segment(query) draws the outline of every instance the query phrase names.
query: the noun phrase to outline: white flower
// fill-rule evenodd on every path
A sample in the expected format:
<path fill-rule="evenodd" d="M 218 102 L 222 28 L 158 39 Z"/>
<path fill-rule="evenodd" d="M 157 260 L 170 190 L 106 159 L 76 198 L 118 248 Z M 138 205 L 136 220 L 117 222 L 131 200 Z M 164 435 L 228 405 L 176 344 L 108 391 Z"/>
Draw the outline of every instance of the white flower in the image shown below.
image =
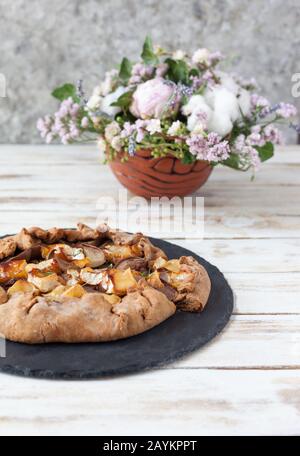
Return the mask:
<path fill-rule="evenodd" d="M 206 64 L 208 65 L 210 61 L 210 53 L 208 49 L 204 48 L 199 48 L 201 49 L 196 50 L 192 57 L 192 62 L 195 64 Z"/>
<path fill-rule="evenodd" d="M 111 104 L 117 101 L 119 97 L 127 91 L 128 91 L 128 88 L 121 86 L 120 86 L 113 92 L 105 96 L 102 100 L 100 108 L 102 112 L 108 115 L 109 116 L 113 117 L 120 112 L 121 112 L 121 108 L 113 106 L 111 106 Z"/>
<path fill-rule="evenodd" d="M 105 155 L 107 144 L 106 146 L 106 142 L 105 139 L 101 136 L 100 136 L 97 142 L 97 144 L 100 154 L 101 158 Z"/>
<path fill-rule="evenodd" d="M 102 102 L 102 97 L 96 93 L 94 92 L 87 102 L 87 106 L 89 110 L 93 111 L 99 109 Z"/>
<path fill-rule="evenodd" d="M 172 136 L 176 136 L 179 132 L 181 127 L 181 123 L 178 119 L 177 121 L 173 122 L 169 128 L 167 132 L 168 134 Z"/>
<path fill-rule="evenodd" d="M 249 91 L 246 90 L 240 86 L 232 76 L 223 72 L 219 71 L 215 74 L 220 78 L 221 84 L 224 87 L 236 96 L 241 111 L 244 116 L 249 115 L 251 107 L 251 99 Z M 241 112 L 238 116 L 241 117 Z"/>
<path fill-rule="evenodd" d="M 101 96 L 103 95 L 101 87 L 101 85 L 99 85 L 95 87 L 93 91 L 93 94 L 96 95 Z"/>
<path fill-rule="evenodd" d="M 207 102 L 213 110 L 213 114 L 208 122 L 208 130 L 213 131 L 217 133 L 223 137 L 229 133 L 233 127 L 233 123 L 240 117 L 240 113 L 238 101 L 235 95 L 223 86 L 217 86 L 211 89 L 207 90 L 206 89 L 205 98 Z"/>
<path fill-rule="evenodd" d="M 250 92 L 244 89 L 240 89 L 238 98 L 238 102 L 241 110 L 244 116 L 248 116 L 250 114 L 251 108 L 251 97 Z"/>
<path fill-rule="evenodd" d="M 207 126 L 208 122 L 212 116 L 212 110 L 202 95 L 193 95 L 189 100 L 187 104 L 182 107 L 182 113 L 186 116 L 188 116 L 187 125 L 188 130 L 194 133 L 199 133 L 203 131 Z"/>
<path fill-rule="evenodd" d="M 193 95 L 189 100 L 187 104 L 185 104 L 182 108 L 182 113 L 186 116 L 190 115 L 196 111 L 203 111 L 209 113 L 210 109 L 205 99 L 202 95 Z"/>
<path fill-rule="evenodd" d="M 223 137 L 230 133 L 233 127 L 233 123 L 229 116 L 224 113 L 216 111 L 215 111 L 211 119 L 208 124 L 208 130 L 211 132 L 215 132 L 221 136 L 222 137 Z"/>
<path fill-rule="evenodd" d="M 122 138 L 119 134 L 118 136 L 114 136 L 111 141 L 111 145 L 115 150 L 119 152 L 122 148 Z"/>
<path fill-rule="evenodd" d="M 105 137 L 108 142 L 111 143 L 113 138 L 121 133 L 121 129 L 118 123 L 114 121 L 105 127 Z"/>
<path fill-rule="evenodd" d="M 176 60 L 182 60 L 184 59 L 186 54 L 185 53 L 185 52 L 179 49 L 180 50 L 176 50 L 172 55 L 172 58 Z"/>
<path fill-rule="evenodd" d="M 229 74 L 221 71 L 217 71 L 216 74 L 216 75 L 220 80 L 220 84 L 234 94 L 237 95 L 238 92 L 240 87 L 239 86 L 233 77 Z"/>
<path fill-rule="evenodd" d="M 149 119 L 151 120 L 147 121 L 146 130 L 152 135 L 156 133 L 157 132 L 161 132 L 161 123 L 159 119 Z"/>
<path fill-rule="evenodd" d="M 118 74 L 117 70 L 113 69 L 113 70 L 106 72 L 104 81 L 98 86 L 100 94 L 104 96 L 108 95 L 112 90 L 113 90 L 114 86 L 115 79 Z"/>

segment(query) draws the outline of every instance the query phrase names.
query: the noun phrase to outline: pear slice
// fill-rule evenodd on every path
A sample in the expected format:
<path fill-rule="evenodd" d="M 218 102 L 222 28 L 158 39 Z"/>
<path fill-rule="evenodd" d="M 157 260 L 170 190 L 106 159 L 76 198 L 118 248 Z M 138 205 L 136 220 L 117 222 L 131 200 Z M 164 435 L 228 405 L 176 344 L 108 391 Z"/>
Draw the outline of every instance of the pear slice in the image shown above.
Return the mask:
<path fill-rule="evenodd" d="M 81 298 L 86 292 L 83 287 L 80 284 L 76 284 L 76 285 L 69 287 L 63 292 L 62 296 L 64 297 L 77 298 Z"/>
<path fill-rule="evenodd" d="M 130 257 L 134 256 L 133 252 L 130 246 L 126 245 L 121 245 L 107 244 L 107 245 L 103 247 L 104 252 L 107 259 L 109 261 L 116 263 L 124 259 L 130 258 Z"/>
<path fill-rule="evenodd" d="M 11 260 L 0 265 L 0 283 L 4 283 L 9 281 L 12 280 L 27 278 L 27 273 L 25 269 L 27 264 L 26 260 Z"/>
<path fill-rule="evenodd" d="M 58 277 L 56 273 L 44 273 L 40 271 L 36 270 L 33 270 L 29 273 L 28 278 L 28 282 L 32 283 L 35 287 L 36 287 L 43 293 L 47 293 L 51 291 L 60 285 L 59 277 Z"/>
<path fill-rule="evenodd" d="M 125 270 L 112 270 L 111 273 L 115 293 L 118 295 L 125 295 L 129 289 L 134 288 L 136 288 L 137 284 L 137 282 L 130 268 L 129 268 Z"/>
<path fill-rule="evenodd" d="M 33 293 L 38 294 L 39 292 L 35 286 L 33 284 L 21 279 L 17 281 L 8 289 L 7 294 L 10 298 L 11 297 L 15 294 L 20 293 Z"/>

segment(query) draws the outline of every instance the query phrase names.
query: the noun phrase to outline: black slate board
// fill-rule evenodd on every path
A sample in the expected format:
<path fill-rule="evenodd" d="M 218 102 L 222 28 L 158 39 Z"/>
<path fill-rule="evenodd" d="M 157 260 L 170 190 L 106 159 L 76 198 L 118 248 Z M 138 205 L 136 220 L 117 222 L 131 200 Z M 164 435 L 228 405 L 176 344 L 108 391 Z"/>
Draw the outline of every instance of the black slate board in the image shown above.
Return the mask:
<path fill-rule="evenodd" d="M 153 243 L 164 250 L 170 258 L 192 255 L 207 269 L 212 283 L 212 290 L 206 307 L 202 313 L 198 314 L 187 313 L 178 311 L 175 315 L 150 331 L 134 337 L 113 342 L 82 344 L 53 344 L 29 345 L 6 341 L 6 358 L 0 358 L 0 371 L 23 376 L 56 379 L 83 379 L 126 374 L 151 369 L 168 364 L 206 344 L 222 330 L 229 320 L 233 310 L 233 293 L 222 273 L 215 267 L 202 258 L 188 250 L 165 241 L 151 238 Z"/>

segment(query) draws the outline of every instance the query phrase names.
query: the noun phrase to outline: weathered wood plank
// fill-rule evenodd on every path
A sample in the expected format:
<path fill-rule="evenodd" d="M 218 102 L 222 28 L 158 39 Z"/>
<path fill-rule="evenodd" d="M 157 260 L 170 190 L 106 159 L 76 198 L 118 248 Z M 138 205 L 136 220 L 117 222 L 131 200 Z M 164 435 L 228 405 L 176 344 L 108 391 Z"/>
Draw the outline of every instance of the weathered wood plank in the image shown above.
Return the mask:
<path fill-rule="evenodd" d="M 0 418 L 0 435 L 121 435 L 125 436 L 138 435 L 293 435 L 300 433 L 299 409 L 300 405 L 300 371 L 240 371 L 200 370 L 162 370 L 133 376 L 103 380 L 72 382 L 39 381 L 1 375 Z"/>
<path fill-rule="evenodd" d="M 210 343 L 198 351 L 177 362 L 176 366 L 184 367 L 207 368 L 219 367 L 220 368 L 278 368 L 291 367 L 300 368 L 300 314 L 296 315 L 234 315 L 229 324 L 221 334 Z"/>
<path fill-rule="evenodd" d="M 235 308 L 235 312 L 239 314 L 266 314 L 271 313 L 275 314 L 284 313 L 300 313 L 300 273 L 282 273 L 278 274 L 268 273 L 228 273 L 226 276 L 234 291 L 236 297 Z"/>
<path fill-rule="evenodd" d="M 273 272 L 277 273 L 290 272 L 300 272 L 300 243 L 298 239 L 235 239 L 233 240 L 206 240 L 202 241 L 192 240 L 176 240 L 177 244 L 187 248 L 198 254 L 214 264 L 225 273 L 232 272 L 239 272 L 268 273 Z"/>

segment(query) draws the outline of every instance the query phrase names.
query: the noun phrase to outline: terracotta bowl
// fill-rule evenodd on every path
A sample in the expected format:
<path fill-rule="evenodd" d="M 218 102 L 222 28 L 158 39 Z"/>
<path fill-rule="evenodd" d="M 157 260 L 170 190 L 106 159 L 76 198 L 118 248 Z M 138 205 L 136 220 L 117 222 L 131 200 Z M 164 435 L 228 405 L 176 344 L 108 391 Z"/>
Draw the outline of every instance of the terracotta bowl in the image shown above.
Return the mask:
<path fill-rule="evenodd" d="M 198 161 L 190 165 L 185 165 L 179 160 L 172 156 L 160 158 L 155 158 L 151 157 L 150 151 L 138 151 L 135 156 L 123 164 L 120 159 L 116 159 L 110 163 L 110 167 L 117 178 L 128 190 L 137 195 L 148 198 L 165 196 L 169 197 L 178 196 L 185 196 L 195 191 L 205 183 L 212 171 L 212 167 L 206 162 L 202 161 Z"/>

